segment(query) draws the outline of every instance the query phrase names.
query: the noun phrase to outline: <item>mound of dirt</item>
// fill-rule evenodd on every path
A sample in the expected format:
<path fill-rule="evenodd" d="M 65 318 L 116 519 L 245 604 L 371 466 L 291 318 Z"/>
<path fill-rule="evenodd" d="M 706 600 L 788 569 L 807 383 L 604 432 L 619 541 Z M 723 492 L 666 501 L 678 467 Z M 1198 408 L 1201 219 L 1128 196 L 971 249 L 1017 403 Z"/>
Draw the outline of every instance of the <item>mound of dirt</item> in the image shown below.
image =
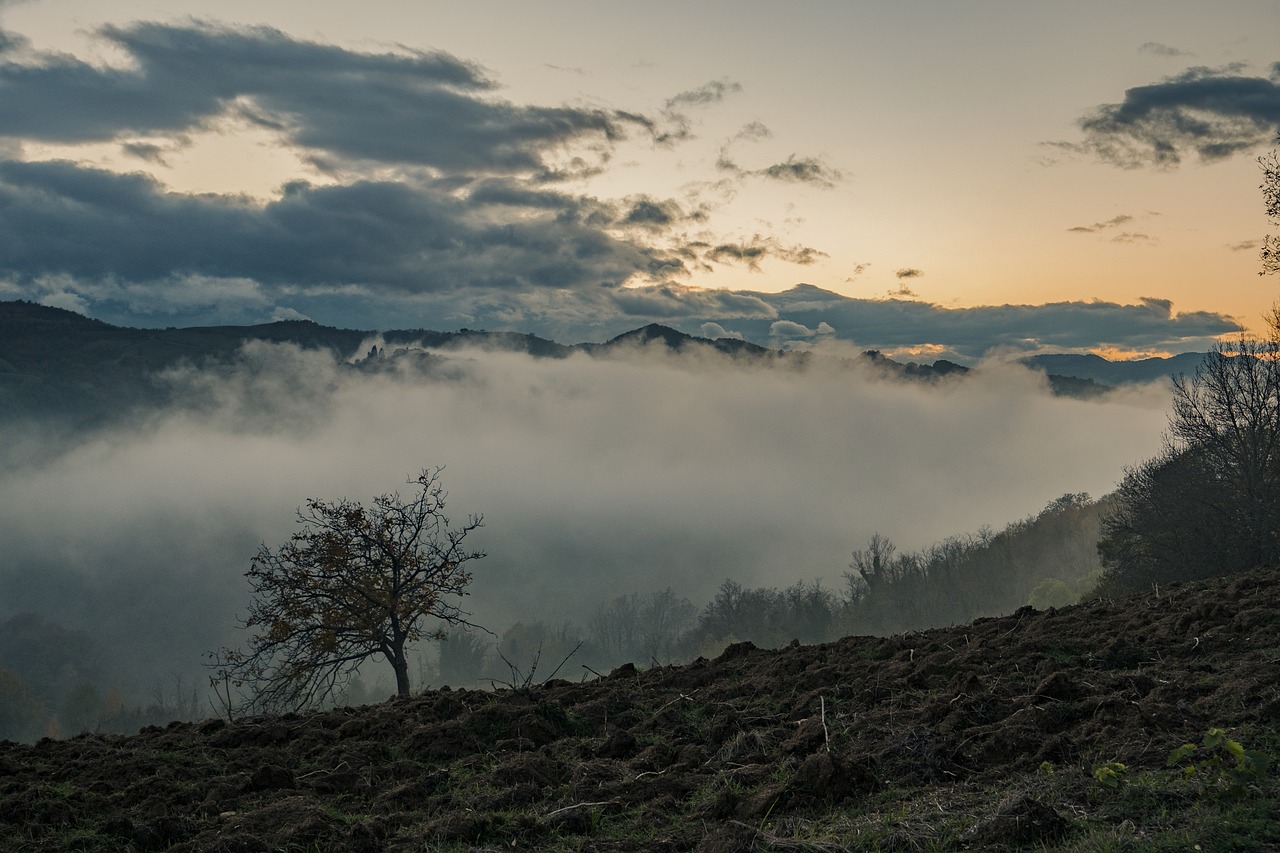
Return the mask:
<path fill-rule="evenodd" d="M 746 643 L 730 646 L 717 659 L 643 671 L 630 666 L 576 683 L 558 680 L 530 690 L 441 690 L 373 706 L 240 720 L 172 724 L 127 737 L 91 734 L 30 745 L 0 742 L 0 845 L 10 850 L 392 850 L 424 847 L 691 850 L 767 849 L 778 821 L 822 821 L 892 792 L 899 797 L 935 786 L 980 786 L 1011 775 L 1113 760 L 1132 768 L 1162 767 L 1170 749 L 1216 726 L 1240 731 L 1273 731 L 1280 714 L 1280 579 L 1269 569 L 1122 600 L 1101 600 L 1062 610 L 1032 610 L 952 628 L 767 651 Z M 1070 832 L 1070 821 L 1030 795 L 975 805 L 974 846 L 1035 844 Z"/>

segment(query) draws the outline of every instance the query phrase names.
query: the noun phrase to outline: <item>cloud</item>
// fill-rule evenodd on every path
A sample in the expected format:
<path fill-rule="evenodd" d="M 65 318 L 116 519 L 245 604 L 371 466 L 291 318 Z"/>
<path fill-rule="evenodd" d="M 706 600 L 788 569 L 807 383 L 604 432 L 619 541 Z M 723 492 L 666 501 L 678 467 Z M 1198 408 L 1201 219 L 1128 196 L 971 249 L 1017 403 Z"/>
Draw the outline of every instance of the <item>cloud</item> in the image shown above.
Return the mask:
<path fill-rule="evenodd" d="M 672 199 L 658 199 L 645 195 L 629 197 L 624 201 L 625 211 L 617 220 L 617 224 L 624 226 L 636 226 L 652 231 L 665 231 L 677 225 L 705 222 L 708 217 L 706 209 L 702 208 L 686 211 L 682 205 Z"/>
<path fill-rule="evenodd" d="M 823 321 L 835 328 L 837 336 L 861 347 L 888 350 L 938 344 L 955 360 L 970 362 L 1001 349 L 1073 351 L 1110 348 L 1134 351 L 1169 351 L 1208 350 L 1219 336 L 1241 330 L 1241 326 L 1230 317 L 1209 312 L 1174 313 L 1171 301 L 1146 297 L 1134 306 L 1097 300 L 1030 305 L 1011 305 L 950 308 L 920 301 L 849 298 L 805 284 L 780 294 L 759 294 L 776 312 L 776 318 L 814 328 Z M 772 321 L 741 319 L 725 326 L 743 332 L 748 340 L 767 341 Z"/>
<path fill-rule="evenodd" d="M 832 188 L 843 179 L 843 173 L 818 159 L 811 157 L 799 158 L 792 154 L 786 161 L 766 167 L 753 173 L 765 178 L 784 182 L 809 184 L 826 188 Z"/>
<path fill-rule="evenodd" d="M 1247 240 L 1228 246 L 1229 249 L 1234 252 L 1255 250 L 1262 245 L 1262 240 Z"/>
<path fill-rule="evenodd" d="M 804 284 L 780 293 L 705 289 L 671 284 L 613 289 L 518 291 L 477 295 L 462 291 L 428 296 L 423 303 L 408 303 L 398 308 L 403 315 L 431 314 L 440 328 L 508 329 L 531 332 L 563 342 L 602 341 L 649 323 L 660 323 L 700 336 L 704 325 L 712 322 L 727 332 L 764 346 L 776 342 L 778 329 L 815 330 L 824 322 L 834 330 L 834 336 L 858 347 L 889 352 L 930 346 L 944 358 L 970 364 L 996 351 L 1206 351 L 1214 345 L 1220 335 L 1239 332 L 1243 327 L 1230 316 L 1209 312 L 1175 312 L 1170 300 L 1149 298 L 1130 305 L 1098 300 L 1029 305 L 1004 305 L 950 308 L 896 293 L 890 298 L 853 298 Z M 342 304 L 346 325 L 360 327 L 361 306 L 355 300 Z M 300 309 L 314 318 L 325 305 L 300 303 Z M 774 327 L 779 320 L 796 325 Z"/>
<path fill-rule="evenodd" d="M 901 268 L 895 271 L 895 277 L 901 280 L 923 277 L 924 274 L 922 270 L 914 268 Z"/>
<path fill-rule="evenodd" d="M 30 61 L 0 65 L 0 134 L 61 143 L 116 140 L 213 128 L 218 117 L 234 116 L 280 135 L 317 164 L 331 168 L 368 162 L 487 174 L 553 174 L 548 157 L 570 143 L 590 140 L 607 145 L 636 123 L 620 113 L 593 109 L 518 106 L 491 96 L 496 86 L 476 65 L 442 52 L 362 53 L 320 43 L 297 40 L 269 27 L 233 28 L 196 21 L 184 26 L 149 23 L 101 27 L 96 35 L 128 55 L 132 68 L 101 68 L 64 54 L 40 54 Z"/>
<path fill-rule="evenodd" d="M 560 189 L 563 179 L 592 177 L 608 167 L 616 144 L 631 132 L 660 136 L 669 125 L 741 91 L 738 83 L 720 79 L 670 97 L 658 118 L 621 110 L 516 105 L 497 97 L 497 84 L 477 65 L 440 51 L 361 52 L 292 37 L 269 27 L 235 28 L 193 20 L 181 25 L 145 23 L 101 27 L 95 34 L 129 60 L 124 66 L 100 67 L 66 54 L 19 51 L 16 37 L 0 44 L 10 61 L 0 64 L 0 247 L 0 282 L 24 297 L 68 299 L 116 323 L 252 322 L 286 311 L 342 322 L 384 326 L 388 317 L 441 317 L 429 298 L 447 303 L 449 320 L 504 303 L 497 315 L 516 321 L 522 308 L 545 304 L 537 292 L 579 292 L 589 309 L 635 301 L 602 293 L 635 283 L 669 283 L 724 263 L 756 269 L 768 258 L 805 266 L 826 255 L 814 247 L 786 244 L 767 234 L 732 240 L 709 227 L 713 205 L 644 195 L 609 200 Z M 23 162 L 21 143 L 112 143 L 144 167 L 162 167 L 198 133 L 218 133 L 230 119 L 263 129 L 327 175 L 324 185 L 291 181 L 270 198 L 172 192 L 147 172 L 125 173 L 67 161 Z M 821 184 L 833 173 L 817 160 L 795 157 L 773 168 L 775 178 Z M 743 136 L 768 133 L 753 123 Z"/>
<path fill-rule="evenodd" d="M 770 324 L 770 337 L 779 338 L 809 338 L 816 335 L 817 331 L 801 324 L 790 320 L 779 320 Z"/>
<path fill-rule="evenodd" d="M 1122 214 L 1116 216 L 1109 220 L 1102 222 L 1098 222 L 1088 226 L 1077 226 L 1067 229 L 1068 232 L 1081 233 L 1093 233 L 1114 228 L 1127 223 L 1133 220 L 1133 216 Z"/>
<path fill-rule="evenodd" d="M 753 142 L 771 138 L 773 134 L 771 130 L 761 122 L 757 121 L 753 121 L 743 126 L 734 137 L 732 141 L 736 141 L 740 140 Z"/>
<path fill-rule="evenodd" d="M 1099 106 L 1078 122 L 1085 135 L 1084 143 L 1066 146 L 1090 152 L 1103 161 L 1128 169 L 1144 166 L 1176 167 L 1192 151 L 1203 161 L 1213 161 L 1248 152 L 1274 138 L 1280 126 L 1280 63 L 1274 64 L 1269 77 L 1243 76 L 1240 64 L 1220 68 L 1194 67 L 1161 82 L 1127 89 L 1123 102 Z"/>
<path fill-rule="evenodd" d="M 366 296 L 425 293 L 457 289 L 573 288 L 620 284 L 638 273 L 680 274 L 681 262 L 591 225 L 576 199 L 548 194 L 531 194 L 518 188 L 481 185 L 472 199 L 402 182 L 361 181 L 331 186 L 290 184 L 279 199 L 262 204 L 241 197 L 169 194 L 153 179 L 140 174 L 124 175 L 63 162 L 9 163 L 0 164 L 0 274 L 27 281 L 54 274 L 83 282 L 85 291 L 141 283 L 178 282 L 189 277 L 250 279 L 275 294 L 349 287 L 357 288 Z M 497 217 L 494 206 L 522 205 L 519 217 Z"/>
<path fill-rule="evenodd" d="M 165 147 L 151 143 L 137 142 L 129 142 L 121 145 L 121 149 L 124 153 L 142 160 L 162 165 L 169 165 L 165 156 L 167 150 Z"/>
<path fill-rule="evenodd" d="M 662 127 L 654 123 L 650 128 L 656 145 L 670 145 L 692 139 L 692 120 L 687 111 L 691 109 L 700 109 L 719 103 L 729 96 L 742 91 L 742 85 L 728 80 L 718 80 L 709 82 L 695 89 L 679 93 L 665 101 L 662 113 L 665 123 Z"/>
<path fill-rule="evenodd" d="M 688 261 L 705 266 L 710 263 L 741 263 L 753 271 L 759 271 L 765 259 L 774 258 L 800 265 L 814 264 L 820 257 L 827 257 L 826 253 L 811 247 L 798 244 L 786 245 L 775 237 L 756 234 L 750 238 L 736 242 L 708 243 L 704 241 L 691 241 L 680 247 L 680 255 Z"/>
<path fill-rule="evenodd" d="M 699 330 L 699 336 L 712 340 L 716 340 L 726 338 L 741 340 L 742 338 L 741 333 L 727 331 L 724 327 L 717 323 L 711 322 L 702 324 Z"/>
<path fill-rule="evenodd" d="M 1190 52 L 1158 42 L 1149 41 L 1139 47 L 1139 52 L 1164 57 L 1189 57 L 1195 55 Z"/>
<path fill-rule="evenodd" d="M 1156 245 L 1159 241 L 1155 238 L 1143 233 L 1131 232 L 1124 232 L 1110 237 L 1110 242 L 1126 244 Z"/>
<path fill-rule="evenodd" d="M 516 619 L 584 620 L 596 604 L 621 594 L 666 588 L 704 602 L 726 576 L 748 585 L 780 586 L 815 577 L 837 584 L 851 551 L 877 530 L 905 548 L 920 548 L 949 535 L 1021 519 L 1064 492 L 1107 493 L 1129 465 L 1158 449 L 1167 400 L 1090 403 L 1053 398 L 1029 370 L 996 368 L 966 381 L 929 389 L 872 380 L 848 369 L 742 369 L 727 358 L 674 358 L 658 351 L 616 361 L 578 357 L 542 360 L 500 353 L 461 352 L 434 372 L 346 370 L 322 353 L 255 344 L 233 370 L 174 372 L 169 383 L 184 403 L 66 449 L 37 438 L 43 462 L 0 468 L 1 619 L 26 609 L 92 632 L 106 650 L 134 666 L 138 690 L 170 672 L 198 673 L 203 651 L 243 640 L 234 626 L 249 602 L 243 573 L 260 543 L 278 545 L 296 531 L 293 510 L 309 497 L 362 500 L 398 488 L 421 467 L 442 464 L 453 517 L 481 511 L 487 522 L 474 541 L 491 555 L 478 564 L 467 607 L 499 632 Z"/>
<path fill-rule="evenodd" d="M 737 82 L 726 80 L 716 80 L 695 89 L 679 93 L 667 100 L 665 107 L 669 112 L 693 107 L 705 107 L 722 101 L 728 96 L 742 91 L 742 86 Z"/>
<path fill-rule="evenodd" d="M 807 184 L 825 189 L 832 189 L 845 178 L 844 173 L 839 169 L 816 157 L 800 157 L 794 154 L 788 157 L 785 161 L 757 169 L 744 169 L 730 158 L 726 149 L 722 149 L 717 161 L 717 167 L 720 171 L 730 173 L 741 178 L 760 178 L 779 182 Z"/>
<path fill-rule="evenodd" d="M 791 155 L 783 162 L 755 169 L 747 169 L 740 166 L 730 154 L 730 149 L 738 142 L 757 142 L 772 137 L 770 129 L 758 121 L 747 124 L 721 146 L 716 165 L 718 170 L 740 178 L 758 178 L 774 181 L 807 184 L 826 189 L 832 189 L 845 178 L 844 172 L 819 157 Z"/>

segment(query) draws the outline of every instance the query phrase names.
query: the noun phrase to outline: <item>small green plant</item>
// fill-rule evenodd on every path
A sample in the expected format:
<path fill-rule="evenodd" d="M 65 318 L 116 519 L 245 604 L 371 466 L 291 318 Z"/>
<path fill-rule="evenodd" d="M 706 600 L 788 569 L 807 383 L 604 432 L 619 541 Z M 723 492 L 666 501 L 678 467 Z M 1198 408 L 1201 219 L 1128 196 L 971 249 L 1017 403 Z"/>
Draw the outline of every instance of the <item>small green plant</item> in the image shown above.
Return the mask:
<path fill-rule="evenodd" d="M 1201 795 L 1240 799 L 1255 791 L 1270 769 L 1271 758 L 1266 753 L 1246 749 L 1237 741 L 1228 737 L 1223 729 L 1214 727 L 1208 730 L 1200 745 L 1185 743 L 1171 751 L 1166 763 L 1169 768 L 1181 765 L 1181 774 L 1186 781 L 1199 783 Z"/>
<path fill-rule="evenodd" d="M 1127 765 L 1116 761 L 1108 761 L 1094 769 L 1093 774 L 1098 783 L 1113 790 L 1117 790 L 1123 785 L 1127 771 Z"/>
<path fill-rule="evenodd" d="M 1052 777 L 1056 771 L 1055 765 L 1051 761 L 1045 760 L 1038 767 L 1038 774 L 1045 777 Z"/>

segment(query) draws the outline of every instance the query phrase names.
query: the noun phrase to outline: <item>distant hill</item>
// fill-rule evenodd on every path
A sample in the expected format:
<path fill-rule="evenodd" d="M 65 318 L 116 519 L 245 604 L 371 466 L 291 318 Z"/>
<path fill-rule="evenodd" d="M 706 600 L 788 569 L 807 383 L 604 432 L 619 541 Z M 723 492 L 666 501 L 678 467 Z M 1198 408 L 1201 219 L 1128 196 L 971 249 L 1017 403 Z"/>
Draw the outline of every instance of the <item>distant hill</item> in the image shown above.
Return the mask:
<path fill-rule="evenodd" d="M 91 425 L 116 416 L 138 404 L 163 401 L 165 390 L 153 380 L 156 373 L 182 363 L 208 364 L 228 362 L 247 341 L 289 342 L 305 349 L 328 349 L 344 359 L 356 356 L 362 344 L 378 335 L 393 352 L 397 345 L 420 344 L 431 347 L 482 346 L 546 357 L 563 357 L 573 349 L 531 335 L 503 332 L 400 330 L 381 333 L 328 327 L 309 321 L 290 320 L 251 326 L 223 326 L 153 329 L 141 329 L 113 326 L 66 310 L 20 301 L 0 302 L 0 420 L 53 417 L 75 426 Z"/>
<path fill-rule="evenodd" d="M 1184 353 L 1166 358 L 1157 357 L 1128 361 L 1110 361 L 1094 354 L 1044 354 L 1023 359 L 1021 363 L 1043 370 L 1049 375 L 1085 379 L 1111 386 L 1157 381 L 1181 374 L 1191 375 L 1204 360 L 1206 353 Z"/>
<path fill-rule="evenodd" d="M 154 379 L 157 373 L 182 363 L 205 365 L 229 362 L 247 341 L 289 342 L 305 349 L 328 349 L 342 360 L 362 360 L 367 354 L 359 349 L 379 340 L 382 358 L 396 358 L 413 345 L 445 350 L 477 347 L 544 358 L 563 358 L 577 351 L 599 356 L 622 353 L 636 346 L 664 346 L 679 353 L 704 348 L 747 362 L 781 363 L 804 367 L 813 357 L 810 353 L 778 350 L 731 338 L 711 339 L 696 337 L 659 324 L 650 324 L 601 343 L 562 344 L 529 334 L 462 329 L 453 333 L 419 329 L 381 331 L 339 329 L 300 319 L 258 325 L 147 329 L 119 327 L 61 309 L 23 301 L 0 302 L 0 420 L 57 418 L 71 428 L 103 422 L 144 403 L 164 402 L 167 389 Z M 1092 397 L 1106 392 L 1107 386 L 1157 378 L 1166 371 L 1191 370 L 1201 356 L 1139 362 L 1109 362 L 1096 356 L 1040 356 L 1027 360 L 1027 365 L 1047 370 L 1052 390 L 1061 395 Z M 942 359 L 930 365 L 895 361 L 874 350 L 863 354 L 861 364 L 871 366 L 888 378 L 929 381 L 966 373 L 968 368 Z"/>

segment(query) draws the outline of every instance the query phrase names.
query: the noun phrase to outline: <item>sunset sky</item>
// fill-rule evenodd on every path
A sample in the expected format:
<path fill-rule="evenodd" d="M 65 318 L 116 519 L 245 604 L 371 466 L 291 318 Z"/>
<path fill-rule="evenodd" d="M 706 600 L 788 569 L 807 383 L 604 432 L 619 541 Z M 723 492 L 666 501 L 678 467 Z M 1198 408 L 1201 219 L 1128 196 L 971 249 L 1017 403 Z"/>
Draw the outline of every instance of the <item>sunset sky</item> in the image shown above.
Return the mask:
<path fill-rule="evenodd" d="M 1257 157 L 1275 147 L 1280 120 L 1280 2 L 857 2 L 437 2 L 0 0 L 0 299 L 32 299 L 131 326 L 255 323 L 296 317 L 353 328 L 511 328 L 570 342 L 602 339 L 649 322 L 786 347 L 837 340 L 922 360 L 974 360 L 993 348 L 1139 354 L 1204 349 L 1242 325 L 1257 331 L 1280 282 L 1259 276 L 1258 245 L 1276 227 L 1264 217 Z"/>

